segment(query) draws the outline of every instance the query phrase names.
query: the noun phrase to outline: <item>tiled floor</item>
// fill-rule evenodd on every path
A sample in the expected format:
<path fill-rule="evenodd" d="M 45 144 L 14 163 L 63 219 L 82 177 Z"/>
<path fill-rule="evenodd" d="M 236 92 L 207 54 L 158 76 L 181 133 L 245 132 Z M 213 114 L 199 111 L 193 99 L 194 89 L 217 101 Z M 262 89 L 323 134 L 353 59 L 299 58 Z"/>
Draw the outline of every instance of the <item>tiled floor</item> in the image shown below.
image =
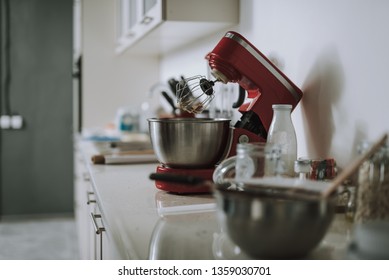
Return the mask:
<path fill-rule="evenodd" d="M 75 221 L 73 217 L 63 217 L 37 218 L 26 219 L 4 219 L 0 220 L 0 260 L 64 260 L 79 259 L 77 244 L 77 237 Z"/>

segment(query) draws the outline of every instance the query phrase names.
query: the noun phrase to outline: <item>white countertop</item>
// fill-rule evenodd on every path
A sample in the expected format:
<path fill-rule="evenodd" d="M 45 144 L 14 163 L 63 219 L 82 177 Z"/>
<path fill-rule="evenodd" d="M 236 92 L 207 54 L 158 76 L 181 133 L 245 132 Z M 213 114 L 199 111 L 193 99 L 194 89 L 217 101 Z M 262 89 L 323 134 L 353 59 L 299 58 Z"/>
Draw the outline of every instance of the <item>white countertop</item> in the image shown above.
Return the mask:
<path fill-rule="evenodd" d="M 150 173 L 155 172 L 158 163 L 144 164 L 94 165 L 91 161 L 91 157 L 96 151 L 91 142 L 82 141 L 80 145 L 90 173 L 92 184 L 108 235 L 115 246 L 119 258 L 124 259 L 244 259 L 249 258 L 231 242 L 226 234 L 222 232 L 217 220 L 215 208 L 215 202 L 212 194 L 200 195 L 178 195 L 167 193 L 156 188 L 153 181 L 148 178 Z M 319 246 L 307 257 L 311 259 L 340 259 L 344 258 L 351 236 L 352 224 L 346 220 L 343 214 L 337 214 L 327 234 Z"/>

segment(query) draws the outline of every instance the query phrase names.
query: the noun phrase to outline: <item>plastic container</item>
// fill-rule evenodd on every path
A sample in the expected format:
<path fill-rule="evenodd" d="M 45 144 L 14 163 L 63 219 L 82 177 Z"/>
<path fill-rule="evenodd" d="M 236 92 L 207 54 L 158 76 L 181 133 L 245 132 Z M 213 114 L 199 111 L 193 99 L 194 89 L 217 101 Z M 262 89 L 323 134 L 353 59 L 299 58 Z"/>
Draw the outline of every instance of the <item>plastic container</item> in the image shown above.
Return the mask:
<path fill-rule="evenodd" d="M 125 133 L 138 132 L 139 130 L 139 115 L 138 111 L 132 108 L 122 107 L 117 110 L 116 117 L 116 126 L 119 133 Z"/>

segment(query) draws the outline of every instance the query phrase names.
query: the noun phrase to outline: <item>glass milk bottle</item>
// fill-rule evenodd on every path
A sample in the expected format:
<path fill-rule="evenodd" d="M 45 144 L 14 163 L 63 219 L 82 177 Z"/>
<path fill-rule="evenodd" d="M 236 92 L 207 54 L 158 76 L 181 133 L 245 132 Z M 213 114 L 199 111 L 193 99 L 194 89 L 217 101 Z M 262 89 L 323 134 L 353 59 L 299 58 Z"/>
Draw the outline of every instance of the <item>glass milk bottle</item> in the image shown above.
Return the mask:
<path fill-rule="evenodd" d="M 294 127 L 292 122 L 291 115 L 292 105 L 288 104 L 275 104 L 272 106 L 273 110 L 273 117 L 268 133 L 267 142 L 276 144 L 280 145 L 281 149 L 281 159 L 284 164 L 284 174 L 291 177 L 295 176 L 294 168 L 294 164 L 297 158 L 297 140 Z"/>

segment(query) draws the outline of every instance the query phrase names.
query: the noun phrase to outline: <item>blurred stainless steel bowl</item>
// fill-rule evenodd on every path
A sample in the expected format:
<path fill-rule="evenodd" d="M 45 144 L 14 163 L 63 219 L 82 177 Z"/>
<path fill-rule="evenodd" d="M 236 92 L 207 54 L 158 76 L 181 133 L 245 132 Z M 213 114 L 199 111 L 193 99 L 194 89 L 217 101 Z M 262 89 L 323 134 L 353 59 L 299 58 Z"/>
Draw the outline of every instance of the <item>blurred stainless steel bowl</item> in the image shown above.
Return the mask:
<path fill-rule="evenodd" d="M 159 161 L 167 167 L 176 168 L 207 168 L 212 167 L 224 159 L 227 155 L 230 149 L 232 137 L 232 129 L 230 126 L 230 120 L 226 119 L 198 118 L 152 118 L 148 120 L 150 137 L 154 151 Z"/>
<path fill-rule="evenodd" d="M 218 215 L 222 227 L 227 233 L 233 242 L 240 247 L 242 251 L 256 258 L 279 259 L 301 258 L 305 256 L 315 248 L 320 242 L 326 233 L 334 217 L 336 205 L 336 195 L 332 196 L 328 199 L 298 198 L 291 196 L 281 196 L 270 192 L 256 191 L 253 189 L 241 191 L 236 190 L 232 190 L 225 185 L 218 185 L 215 190 L 215 195 L 218 208 Z"/>

